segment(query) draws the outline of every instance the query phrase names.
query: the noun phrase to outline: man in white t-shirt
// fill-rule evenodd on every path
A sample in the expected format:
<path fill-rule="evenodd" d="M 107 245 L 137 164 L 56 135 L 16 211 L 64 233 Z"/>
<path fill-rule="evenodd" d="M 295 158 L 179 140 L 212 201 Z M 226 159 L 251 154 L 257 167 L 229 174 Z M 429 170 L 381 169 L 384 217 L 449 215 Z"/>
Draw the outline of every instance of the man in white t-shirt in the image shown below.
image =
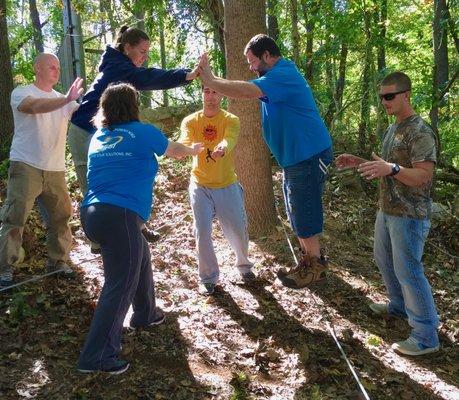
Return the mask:
<path fill-rule="evenodd" d="M 53 86 L 58 83 L 60 72 L 60 62 L 55 55 L 45 53 L 38 55 L 34 63 L 35 80 L 32 84 L 15 88 L 10 96 L 15 126 L 10 153 L 10 164 L 7 188 L 7 197 L 0 212 L 0 287 L 13 284 L 13 265 L 17 261 L 22 239 L 24 225 L 36 199 L 39 195 L 49 215 L 49 223 L 46 243 L 49 257 L 46 266 L 49 272 L 59 270 L 68 273 L 73 272 L 67 264 L 72 238 L 68 224 L 72 211 L 71 203 L 65 180 L 65 151 L 67 124 L 72 114 L 79 106 L 75 101 L 82 93 L 82 78 L 77 78 L 65 96 L 53 90 Z"/>

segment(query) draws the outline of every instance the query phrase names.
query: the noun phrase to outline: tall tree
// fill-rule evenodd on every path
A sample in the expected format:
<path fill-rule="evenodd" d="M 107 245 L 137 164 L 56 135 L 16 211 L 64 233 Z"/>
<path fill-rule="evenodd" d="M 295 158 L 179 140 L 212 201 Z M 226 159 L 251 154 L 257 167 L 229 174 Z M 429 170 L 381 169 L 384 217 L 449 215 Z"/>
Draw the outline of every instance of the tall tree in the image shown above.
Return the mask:
<path fill-rule="evenodd" d="M 245 190 L 245 203 L 248 216 L 250 234 L 257 235 L 270 231 L 276 225 L 276 217 L 272 179 L 270 154 L 261 136 L 261 124 L 259 106 L 258 102 L 253 101 L 229 100 L 229 111 L 240 117 L 241 131 L 235 154 L 236 168 L 238 176 Z M 242 80 L 253 78 L 243 54 L 244 48 L 248 40 L 256 34 L 266 32 L 266 25 L 265 4 L 264 0 L 225 0 L 225 38 L 228 79 L 235 79 Z"/>
<path fill-rule="evenodd" d="M 315 22 L 314 15 L 318 12 L 319 6 L 319 0 L 302 0 L 301 4 L 306 30 L 306 58 L 305 77 L 311 85 L 313 82 L 313 54 L 314 36 Z"/>
<path fill-rule="evenodd" d="M 298 26 L 298 5 L 297 0 L 290 0 L 291 16 L 291 28 L 292 46 L 293 60 L 297 66 L 299 66 L 300 56 L 300 38 Z"/>
<path fill-rule="evenodd" d="M 442 93 L 448 82 L 448 77 L 449 73 L 448 66 L 448 50 L 446 20 L 448 13 L 446 2 L 446 0 L 434 0 L 433 40 L 434 65 L 433 66 L 433 87 L 432 106 L 430 113 L 431 125 L 438 139 L 439 107 L 443 97 Z M 440 141 L 438 140 L 438 146 L 440 151 Z"/>
<path fill-rule="evenodd" d="M 2 94 L 0 97 L 0 152 L 0 161 L 2 161 L 8 157 L 8 150 L 10 145 L 13 132 L 13 120 L 12 111 L 10 105 L 10 95 L 13 89 L 13 83 L 8 36 L 7 22 L 6 15 L 7 7 L 6 0 L 0 0 L 0 69 L 2 73 L 0 77 L 0 93 Z"/>
<path fill-rule="evenodd" d="M 362 154 L 366 154 L 367 135 L 370 113 L 370 93 L 371 71 L 371 65 L 373 61 L 372 53 L 371 20 L 371 15 L 370 10 L 365 7 L 363 11 L 365 39 L 366 38 L 363 70 L 361 82 L 361 94 L 360 119 L 358 131 L 358 138 L 359 150 Z"/>
<path fill-rule="evenodd" d="M 40 19 L 36 3 L 36 0 L 29 0 L 29 7 L 30 17 L 32 24 L 33 28 L 34 44 L 37 53 L 43 53 L 44 51 L 43 36 L 41 26 Z"/>
<path fill-rule="evenodd" d="M 278 0 L 267 0 L 267 4 L 268 20 L 267 18 L 268 26 L 268 35 L 272 38 L 277 42 L 279 37 L 279 28 L 277 14 L 276 16 Z"/>

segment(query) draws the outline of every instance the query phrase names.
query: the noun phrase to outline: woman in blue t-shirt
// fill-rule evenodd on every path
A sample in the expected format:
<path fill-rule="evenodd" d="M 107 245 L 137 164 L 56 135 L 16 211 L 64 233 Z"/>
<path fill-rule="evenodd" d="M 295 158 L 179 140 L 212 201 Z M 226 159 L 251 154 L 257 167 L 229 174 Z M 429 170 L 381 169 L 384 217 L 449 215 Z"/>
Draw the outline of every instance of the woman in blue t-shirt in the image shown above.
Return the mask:
<path fill-rule="evenodd" d="M 88 156 L 88 189 L 81 207 L 81 217 L 83 228 L 89 239 L 100 244 L 103 261 L 105 281 L 78 364 L 78 371 L 83 372 L 103 371 L 118 375 L 128 369 L 129 362 L 118 359 L 123 321 L 132 302 L 134 312 L 130 322 L 131 327 L 136 328 L 159 324 L 164 321 L 164 312 L 155 305 L 154 286 L 151 267 L 149 247 L 141 232 L 141 226 L 148 218 L 151 210 L 153 186 L 158 167 L 156 156 L 165 155 L 177 158 L 196 155 L 204 148 L 200 142 L 189 147 L 169 140 L 154 126 L 139 122 L 138 94 L 133 86 L 126 84 L 108 86 L 102 95 L 98 112 L 94 119 L 97 130 L 91 139 Z"/>
<path fill-rule="evenodd" d="M 158 90 L 174 88 L 188 84 L 197 76 L 197 69 L 192 70 L 186 69 L 174 69 L 166 70 L 155 68 L 146 68 L 142 66 L 148 58 L 150 46 L 150 40 L 147 34 L 141 30 L 133 27 L 123 26 L 120 30 L 114 44 L 108 45 L 102 55 L 99 67 L 99 73 L 82 99 L 81 105 L 72 117 L 68 132 L 68 143 L 74 164 L 78 182 L 83 196 L 87 190 L 87 161 L 88 149 L 91 137 L 95 130 L 93 119 L 96 113 L 100 98 L 103 92 L 110 84 L 123 82 L 132 84 L 138 90 Z M 152 231 L 147 230 L 144 226 L 143 231 L 148 240 L 153 241 L 157 238 Z M 97 244 L 91 243 L 91 252 L 99 253 Z"/>

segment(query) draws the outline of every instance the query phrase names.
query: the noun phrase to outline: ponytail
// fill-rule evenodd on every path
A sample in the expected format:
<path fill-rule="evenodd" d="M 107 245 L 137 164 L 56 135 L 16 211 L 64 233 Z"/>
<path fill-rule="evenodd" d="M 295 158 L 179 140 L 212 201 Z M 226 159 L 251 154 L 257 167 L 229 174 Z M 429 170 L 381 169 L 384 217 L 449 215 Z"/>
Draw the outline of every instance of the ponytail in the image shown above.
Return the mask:
<path fill-rule="evenodd" d="M 127 43 L 132 46 L 139 44 L 143 40 L 150 40 L 147 34 L 141 30 L 137 28 L 125 26 L 122 26 L 120 29 L 118 34 L 115 40 L 114 47 L 117 50 L 124 53 L 124 45 Z"/>

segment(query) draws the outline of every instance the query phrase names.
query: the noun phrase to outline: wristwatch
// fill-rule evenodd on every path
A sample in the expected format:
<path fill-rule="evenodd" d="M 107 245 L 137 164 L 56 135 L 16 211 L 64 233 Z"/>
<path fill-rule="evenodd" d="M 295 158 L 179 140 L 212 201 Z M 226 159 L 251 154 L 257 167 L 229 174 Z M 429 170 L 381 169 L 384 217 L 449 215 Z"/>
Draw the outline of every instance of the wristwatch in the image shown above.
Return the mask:
<path fill-rule="evenodd" d="M 390 174 L 388 175 L 390 176 L 394 176 L 400 172 L 400 166 L 398 164 L 394 163 L 392 165 L 392 170 Z"/>

